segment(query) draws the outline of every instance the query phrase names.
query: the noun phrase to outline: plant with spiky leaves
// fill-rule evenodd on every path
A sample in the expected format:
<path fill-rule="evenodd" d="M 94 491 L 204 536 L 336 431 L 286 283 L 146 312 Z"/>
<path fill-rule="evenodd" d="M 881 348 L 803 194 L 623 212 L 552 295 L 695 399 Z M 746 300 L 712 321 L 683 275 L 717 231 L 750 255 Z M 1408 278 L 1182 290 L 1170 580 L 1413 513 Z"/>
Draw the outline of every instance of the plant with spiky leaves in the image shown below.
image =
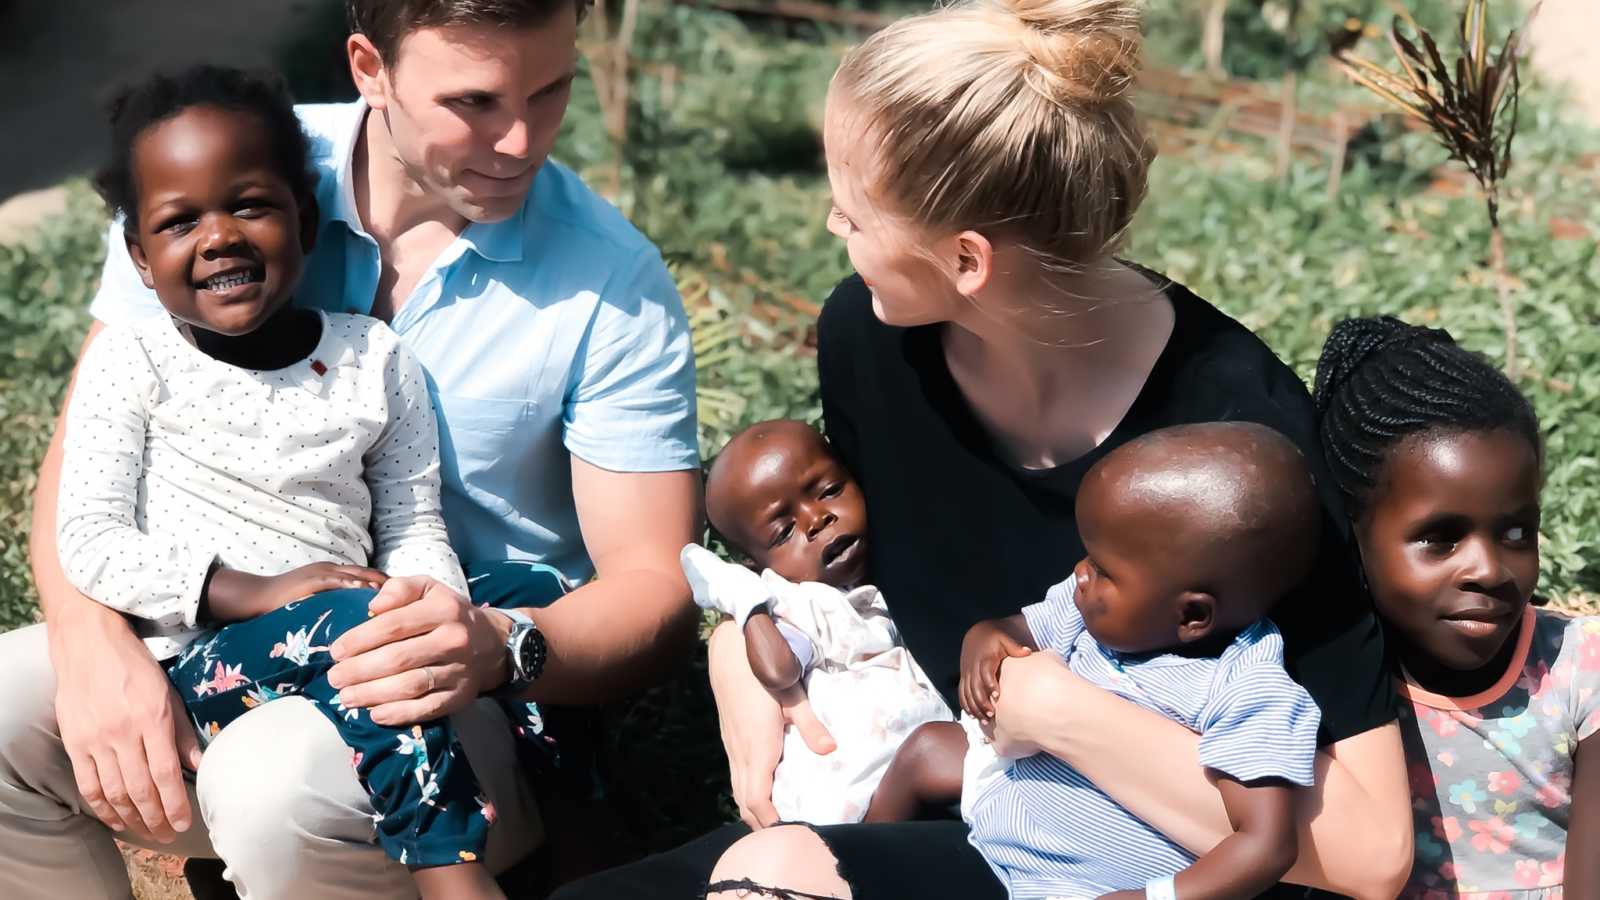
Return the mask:
<path fill-rule="evenodd" d="M 1453 67 L 1446 64 L 1433 37 L 1399 6 L 1389 37 L 1401 70 L 1394 72 L 1345 52 L 1335 59 L 1348 76 L 1426 126 L 1452 158 L 1463 163 L 1482 188 L 1490 226 L 1490 258 L 1504 321 L 1506 371 L 1517 373 L 1517 326 L 1499 216 L 1500 188 L 1512 161 L 1512 145 L 1516 130 L 1520 82 L 1518 72 L 1518 31 L 1512 30 L 1497 53 L 1488 48 L 1486 0 L 1469 0 L 1459 20 L 1461 52 Z M 1421 48 L 1402 33 L 1402 20 L 1419 37 Z"/>

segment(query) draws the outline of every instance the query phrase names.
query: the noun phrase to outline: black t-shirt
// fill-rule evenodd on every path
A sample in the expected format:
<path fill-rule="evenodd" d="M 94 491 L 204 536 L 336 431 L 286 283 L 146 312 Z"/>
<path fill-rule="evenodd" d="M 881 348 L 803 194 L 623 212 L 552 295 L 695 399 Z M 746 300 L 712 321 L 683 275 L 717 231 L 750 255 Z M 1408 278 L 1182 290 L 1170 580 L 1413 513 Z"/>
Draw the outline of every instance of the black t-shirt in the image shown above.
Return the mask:
<path fill-rule="evenodd" d="M 1304 586 L 1279 604 L 1272 617 L 1284 634 L 1287 670 L 1317 700 L 1322 712 L 1321 744 L 1340 740 L 1394 720 L 1396 699 L 1383 665 L 1383 645 L 1370 602 L 1354 576 L 1348 525 L 1324 464 L 1311 403 L 1303 382 L 1252 333 L 1183 287 L 1153 275 L 1176 312 L 1172 335 L 1128 414 L 1101 445 L 1077 460 L 1046 470 L 1023 469 L 1002 457 L 949 374 L 937 326 L 900 328 L 883 325 L 872 312 L 870 293 L 857 275 L 838 284 L 820 317 L 818 362 L 826 433 L 864 490 L 869 523 L 871 581 L 881 589 L 909 649 L 954 709 L 961 642 L 968 628 L 981 619 L 1008 616 L 1043 598 L 1048 587 L 1066 578 L 1084 552 L 1075 521 L 1075 495 L 1083 474 L 1105 453 L 1139 435 L 1168 425 L 1241 419 L 1273 427 L 1288 436 L 1310 460 L 1325 509 L 1323 544 L 1316 570 Z"/>

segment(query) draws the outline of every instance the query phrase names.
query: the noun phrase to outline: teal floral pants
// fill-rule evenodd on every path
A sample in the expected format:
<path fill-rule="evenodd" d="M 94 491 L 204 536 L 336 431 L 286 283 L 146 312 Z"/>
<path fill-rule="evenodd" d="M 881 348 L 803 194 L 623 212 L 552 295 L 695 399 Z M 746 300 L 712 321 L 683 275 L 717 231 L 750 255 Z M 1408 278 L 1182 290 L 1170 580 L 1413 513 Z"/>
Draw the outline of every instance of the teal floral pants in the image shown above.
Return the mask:
<path fill-rule="evenodd" d="M 340 635 L 367 620 L 367 605 L 376 592 L 369 589 L 343 589 L 316 594 L 256 618 L 226 625 L 194 641 L 167 669 L 204 741 L 256 706 L 284 696 L 304 696 L 332 722 L 351 751 L 350 763 L 373 801 L 376 840 L 389 856 L 413 868 L 435 867 L 480 859 L 494 811 L 478 784 L 447 718 L 397 728 L 375 724 L 364 709 L 343 707 L 326 677 L 333 663 L 328 649 Z M 519 562 L 494 562 L 466 567 L 472 603 L 501 608 L 537 607 L 549 604 L 566 591 L 566 583 L 554 570 L 542 565 Z M 554 765 L 558 759 L 535 703 L 504 700 L 507 715 L 521 741 L 521 757 L 528 765 Z"/>

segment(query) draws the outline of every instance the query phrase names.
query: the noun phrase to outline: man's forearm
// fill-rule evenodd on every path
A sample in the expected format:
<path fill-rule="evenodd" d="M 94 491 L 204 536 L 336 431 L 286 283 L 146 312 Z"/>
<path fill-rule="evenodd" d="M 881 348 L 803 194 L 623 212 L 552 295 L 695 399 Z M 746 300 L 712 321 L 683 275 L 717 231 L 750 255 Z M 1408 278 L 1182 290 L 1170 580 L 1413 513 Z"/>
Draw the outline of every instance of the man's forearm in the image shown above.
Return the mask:
<path fill-rule="evenodd" d="M 523 610 L 534 619 L 545 636 L 550 653 L 544 669 L 530 693 L 531 700 L 557 704 L 587 704 L 614 700 L 659 682 L 665 672 L 688 657 L 697 636 L 697 612 L 683 578 L 652 570 L 627 570 L 610 573 L 573 591 L 548 608 Z"/>

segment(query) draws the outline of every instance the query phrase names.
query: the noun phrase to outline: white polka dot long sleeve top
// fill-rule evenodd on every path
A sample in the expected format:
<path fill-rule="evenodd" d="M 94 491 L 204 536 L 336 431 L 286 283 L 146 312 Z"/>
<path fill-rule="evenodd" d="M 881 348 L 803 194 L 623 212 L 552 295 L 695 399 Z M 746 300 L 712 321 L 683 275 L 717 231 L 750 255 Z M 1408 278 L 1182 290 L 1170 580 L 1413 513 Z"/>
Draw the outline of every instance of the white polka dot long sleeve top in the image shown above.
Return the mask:
<path fill-rule="evenodd" d="M 213 359 L 185 341 L 167 317 L 105 330 L 93 341 L 79 368 L 68 410 L 58 510 L 58 551 L 68 580 L 90 597 L 135 618 L 136 627 L 158 659 L 174 655 L 201 630 L 197 618 L 205 576 L 212 564 L 270 576 L 315 562 L 369 565 L 391 575 L 429 575 L 465 595 L 467 587 L 441 515 L 438 427 L 422 369 L 387 326 L 368 317 L 322 313 L 322 336 L 309 357 L 278 371 L 248 371 Z"/>

